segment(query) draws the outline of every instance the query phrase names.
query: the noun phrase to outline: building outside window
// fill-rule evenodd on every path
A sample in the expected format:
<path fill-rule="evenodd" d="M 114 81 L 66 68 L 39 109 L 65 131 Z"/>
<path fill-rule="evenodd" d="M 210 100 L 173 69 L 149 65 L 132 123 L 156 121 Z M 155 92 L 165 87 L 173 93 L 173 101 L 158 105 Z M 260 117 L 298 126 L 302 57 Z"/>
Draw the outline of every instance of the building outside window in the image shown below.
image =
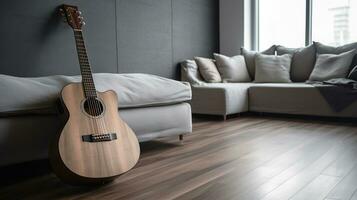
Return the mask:
<path fill-rule="evenodd" d="M 356 24 L 357 14 L 357 0 L 313 0 L 313 9 L 312 32 L 312 36 L 313 40 L 319 41 L 327 44 L 336 46 L 341 45 L 348 43 L 357 41 L 357 28 Z"/>

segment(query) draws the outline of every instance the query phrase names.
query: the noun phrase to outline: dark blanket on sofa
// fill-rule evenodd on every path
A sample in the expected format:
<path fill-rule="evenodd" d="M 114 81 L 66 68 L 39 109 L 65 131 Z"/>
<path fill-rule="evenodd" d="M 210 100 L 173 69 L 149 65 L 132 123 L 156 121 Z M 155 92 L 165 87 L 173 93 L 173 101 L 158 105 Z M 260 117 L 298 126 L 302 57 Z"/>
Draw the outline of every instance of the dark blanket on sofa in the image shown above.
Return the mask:
<path fill-rule="evenodd" d="M 357 81 L 356 81 L 349 79 L 341 78 L 337 78 L 339 79 L 333 79 L 326 81 L 320 82 L 312 81 L 308 81 L 307 83 L 312 85 L 317 88 L 322 95 L 335 112 L 339 112 L 343 110 L 353 103 L 353 102 L 357 101 Z"/>

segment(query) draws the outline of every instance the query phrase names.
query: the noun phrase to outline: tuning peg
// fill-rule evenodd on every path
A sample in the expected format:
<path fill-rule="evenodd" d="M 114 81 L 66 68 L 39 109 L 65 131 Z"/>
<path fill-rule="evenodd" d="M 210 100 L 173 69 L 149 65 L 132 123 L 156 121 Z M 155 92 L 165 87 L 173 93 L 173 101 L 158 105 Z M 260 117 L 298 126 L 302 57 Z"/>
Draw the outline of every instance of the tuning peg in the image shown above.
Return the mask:
<path fill-rule="evenodd" d="M 77 14 L 80 15 L 83 13 L 80 11 L 76 11 Z"/>
<path fill-rule="evenodd" d="M 82 23 L 80 24 L 84 26 L 86 23 L 83 21 L 79 22 Z"/>

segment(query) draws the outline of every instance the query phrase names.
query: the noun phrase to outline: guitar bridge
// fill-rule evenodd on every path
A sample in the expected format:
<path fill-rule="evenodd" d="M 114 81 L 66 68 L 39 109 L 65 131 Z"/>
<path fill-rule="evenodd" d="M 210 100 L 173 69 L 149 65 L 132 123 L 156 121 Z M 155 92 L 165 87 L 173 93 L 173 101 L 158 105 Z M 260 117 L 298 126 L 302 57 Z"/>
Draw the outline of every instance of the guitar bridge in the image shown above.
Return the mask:
<path fill-rule="evenodd" d="M 117 137 L 116 133 L 109 133 L 107 134 L 97 134 L 83 135 L 82 137 L 82 141 L 87 142 L 102 142 L 116 140 L 117 138 Z"/>

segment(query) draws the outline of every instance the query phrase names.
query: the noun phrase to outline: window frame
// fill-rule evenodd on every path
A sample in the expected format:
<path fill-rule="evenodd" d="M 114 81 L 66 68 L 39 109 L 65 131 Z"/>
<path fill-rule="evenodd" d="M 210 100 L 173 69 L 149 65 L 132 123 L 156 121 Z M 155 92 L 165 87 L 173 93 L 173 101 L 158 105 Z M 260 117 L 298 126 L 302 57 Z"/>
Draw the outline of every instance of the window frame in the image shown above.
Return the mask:
<path fill-rule="evenodd" d="M 253 41 L 251 42 L 252 44 L 252 48 L 255 50 L 260 50 L 260 46 L 259 35 L 260 31 L 259 30 L 260 25 L 259 22 L 259 16 L 260 10 L 259 6 L 260 0 L 254 0 L 252 1 L 251 12 L 252 14 L 251 19 L 254 23 L 253 24 L 252 30 L 253 38 L 252 36 Z M 313 0 L 306 0 L 305 13 L 305 20 L 306 18 L 305 27 L 305 45 L 307 46 L 311 44 L 312 44 L 312 10 Z"/>

